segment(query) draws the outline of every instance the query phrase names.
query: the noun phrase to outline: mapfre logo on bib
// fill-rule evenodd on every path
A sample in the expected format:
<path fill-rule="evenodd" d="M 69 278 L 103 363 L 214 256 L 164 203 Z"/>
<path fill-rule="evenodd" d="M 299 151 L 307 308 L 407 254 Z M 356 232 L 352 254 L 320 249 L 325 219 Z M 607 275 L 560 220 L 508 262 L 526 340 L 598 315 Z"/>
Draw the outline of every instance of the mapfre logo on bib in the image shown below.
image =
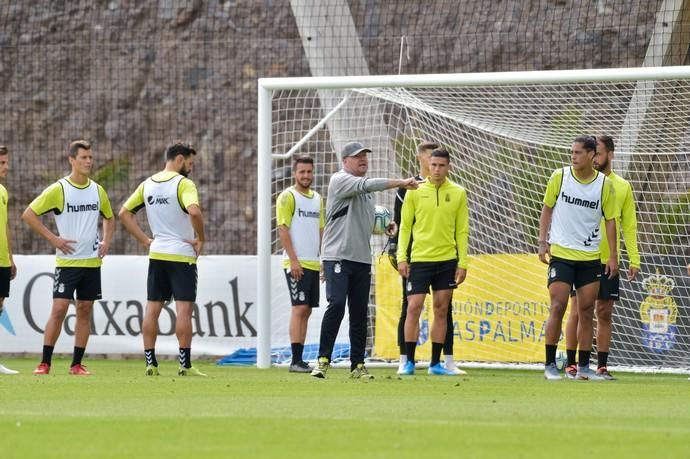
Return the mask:
<path fill-rule="evenodd" d="M 169 203 L 169 199 L 168 197 L 156 196 L 147 196 L 147 201 L 149 205 L 168 205 Z"/>

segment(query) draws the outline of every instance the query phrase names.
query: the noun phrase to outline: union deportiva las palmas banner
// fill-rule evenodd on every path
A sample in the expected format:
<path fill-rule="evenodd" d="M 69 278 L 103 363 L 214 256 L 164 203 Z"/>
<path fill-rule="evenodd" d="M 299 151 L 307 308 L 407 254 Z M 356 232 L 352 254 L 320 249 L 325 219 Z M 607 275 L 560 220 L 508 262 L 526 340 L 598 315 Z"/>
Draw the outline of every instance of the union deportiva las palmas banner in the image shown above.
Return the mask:
<path fill-rule="evenodd" d="M 452 306 L 454 329 L 454 357 L 463 361 L 543 362 L 545 325 L 549 312 L 549 299 L 546 283 L 546 265 L 541 263 L 535 254 L 505 254 L 501 255 L 480 255 L 472 257 L 466 281 L 454 292 Z M 386 258 L 376 262 L 376 304 L 377 302 L 375 352 L 378 357 L 397 358 L 399 351 L 396 341 L 398 320 L 400 316 L 402 288 L 400 278 Z M 428 359 L 430 355 L 430 329 L 433 315 L 430 300 L 429 294 L 420 322 L 420 337 L 417 358 Z"/>

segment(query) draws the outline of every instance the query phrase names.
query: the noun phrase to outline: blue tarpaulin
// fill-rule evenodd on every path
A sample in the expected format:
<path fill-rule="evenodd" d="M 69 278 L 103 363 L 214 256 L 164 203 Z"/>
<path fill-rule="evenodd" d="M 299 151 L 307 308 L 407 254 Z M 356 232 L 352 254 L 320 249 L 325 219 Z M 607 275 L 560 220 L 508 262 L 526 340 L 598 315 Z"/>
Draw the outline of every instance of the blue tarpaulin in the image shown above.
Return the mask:
<path fill-rule="evenodd" d="M 242 348 L 225 357 L 222 358 L 217 361 L 217 365 L 255 365 L 257 360 L 257 353 L 256 348 Z M 271 362 L 275 364 L 290 363 L 292 352 L 290 347 L 281 347 L 271 349 Z M 332 355 L 332 361 L 335 362 L 342 360 L 348 360 L 350 356 L 350 348 L 349 344 L 341 343 L 335 343 Z M 304 346 L 303 357 L 304 361 L 316 361 L 318 357 L 318 344 L 308 344 Z"/>

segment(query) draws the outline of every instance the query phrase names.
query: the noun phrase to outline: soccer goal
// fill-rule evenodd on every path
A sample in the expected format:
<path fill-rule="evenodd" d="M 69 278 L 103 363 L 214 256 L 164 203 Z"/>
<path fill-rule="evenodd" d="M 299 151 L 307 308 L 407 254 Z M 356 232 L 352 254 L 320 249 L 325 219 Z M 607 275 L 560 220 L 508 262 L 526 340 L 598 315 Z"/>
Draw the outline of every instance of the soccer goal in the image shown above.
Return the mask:
<path fill-rule="evenodd" d="M 356 139 L 371 147 L 369 176 L 406 177 L 419 173 L 414 147 L 423 140 L 435 141 L 450 150 L 452 179 L 467 189 L 470 208 L 470 265 L 466 282 L 454 294 L 453 307 L 455 360 L 482 363 L 537 363 L 543 360 L 544 329 L 549 303 L 546 287 L 546 268 L 536 257 L 538 223 L 546 181 L 553 170 L 569 163 L 572 140 L 579 134 L 608 134 L 616 141 L 613 170 L 631 183 L 637 204 L 638 244 L 642 260 L 642 273 L 635 282 L 627 281 L 628 255 L 622 243 L 621 300 L 614 308 L 614 330 L 609 361 L 611 366 L 632 367 L 644 371 L 681 371 L 690 367 L 690 284 L 685 267 L 690 259 L 690 67 L 651 68 L 396 76 L 259 79 L 258 93 L 258 367 L 271 366 L 272 331 L 288 324 L 270 318 L 277 296 L 286 289 L 284 278 L 276 274 L 275 258 L 281 251 L 274 220 L 275 197 L 291 183 L 291 156 L 298 152 L 315 158 L 315 189 L 326 196 L 329 175 L 341 167 L 334 153 L 345 143 Z M 384 359 L 397 359 L 396 331 L 401 299 L 400 279 L 383 252 L 387 238 L 372 235 L 373 278 L 371 292 L 370 356 Z M 425 310 L 421 321 L 420 356 L 424 357 L 430 318 Z M 375 202 L 393 210 L 394 192 L 376 193 Z M 307 339 L 318 342 L 318 334 Z"/>

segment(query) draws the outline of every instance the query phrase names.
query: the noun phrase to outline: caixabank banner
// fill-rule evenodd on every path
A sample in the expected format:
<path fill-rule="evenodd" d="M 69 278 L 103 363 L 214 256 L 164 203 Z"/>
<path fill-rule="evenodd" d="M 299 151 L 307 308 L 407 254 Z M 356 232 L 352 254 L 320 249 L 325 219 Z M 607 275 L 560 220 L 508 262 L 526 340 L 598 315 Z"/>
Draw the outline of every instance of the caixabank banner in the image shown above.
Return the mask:
<path fill-rule="evenodd" d="M 198 262 L 198 292 L 193 314 L 193 354 L 223 356 L 241 348 L 256 348 L 257 322 L 256 290 L 256 256 L 201 256 Z M 146 305 L 146 284 L 148 261 L 146 256 L 109 255 L 102 261 L 102 299 L 95 302 L 87 353 L 134 354 L 143 352 L 141 325 Z M 41 353 L 43 339 L 43 330 L 51 309 L 54 278 L 54 256 L 44 255 L 24 256 L 16 254 L 17 276 L 11 283 L 10 294 L 4 304 L 5 311 L 0 317 L 0 352 L 23 353 Z M 288 331 L 291 304 L 280 256 L 273 256 L 271 263 L 271 286 L 272 292 L 271 317 L 272 347 L 290 346 Z M 157 348 L 159 354 L 175 355 L 179 352 L 175 333 L 175 301 L 165 305 L 160 315 Z M 72 353 L 75 312 L 71 305 L 56 346 L 56 353 Z M 318 343 L 321 319 L 326 308 L 325 294 L 322 284 L 321 307 L 315 309 L 309 322 L 307 344 Z M 347 342 L 347 316 L 341 329 L 346 331 L 344 336 L 339 336 L 339 342 Z"/>

